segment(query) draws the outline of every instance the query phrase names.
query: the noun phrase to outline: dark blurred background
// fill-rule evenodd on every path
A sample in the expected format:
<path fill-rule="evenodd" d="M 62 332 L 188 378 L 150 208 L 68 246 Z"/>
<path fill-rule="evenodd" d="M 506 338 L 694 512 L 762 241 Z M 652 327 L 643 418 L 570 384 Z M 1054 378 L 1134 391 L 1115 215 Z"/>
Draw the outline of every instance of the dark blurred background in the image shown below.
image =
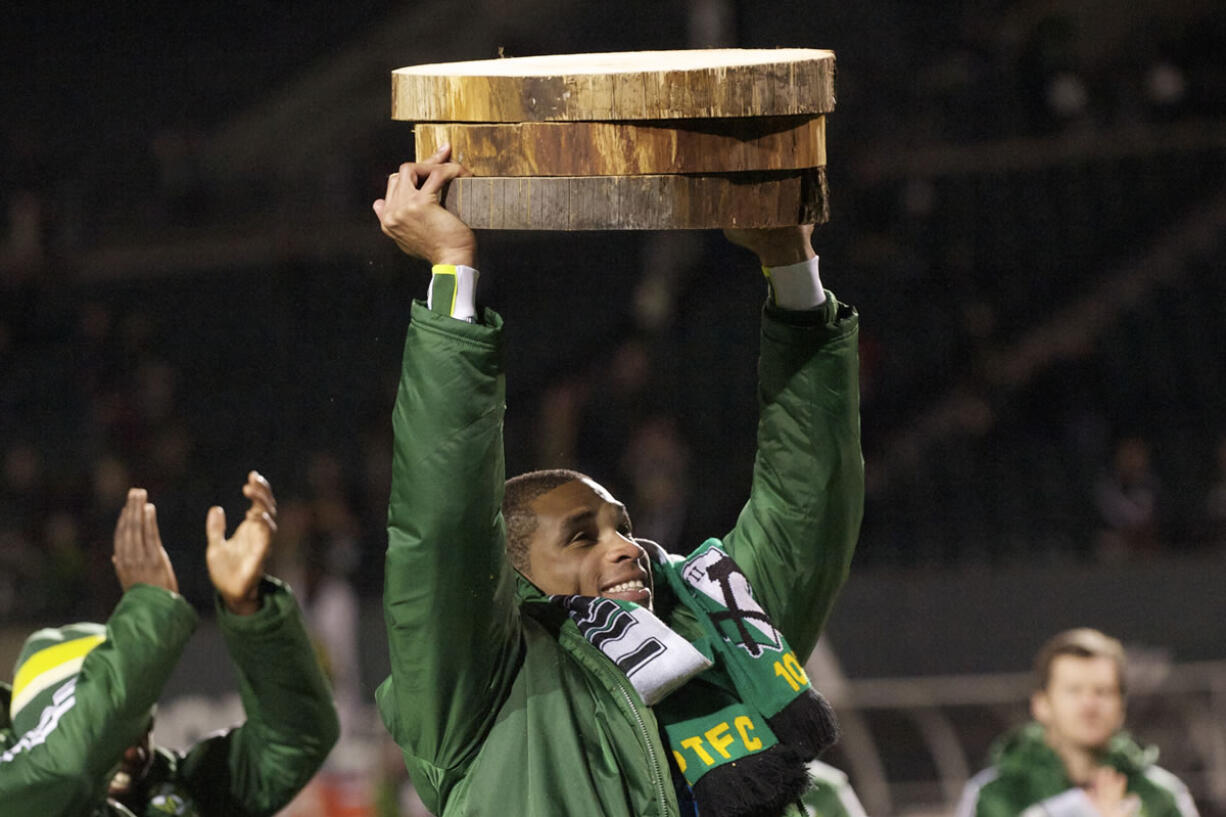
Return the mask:
<path fill-rule="evenodd" d="M 429 270 L 397 254 L 368 209 L 390 171 L 413 155 L 411 125 L 389 120 L 390 69 L 417 63 L 554 53 L 722 46 L 831 48 L 838 54 L 838 110 L 827 121 L 833 218 L 815 236 L 826 284 L 862 310 L 863 431 L 870 493 L 853 577 L 828 631 L 850 688 L 842 701 L 864 715 L 879 761 L 843 757 L 872 812 L 943 813 L 960 775 L 980 767 L 989 737 L 1020 716 L 1017 673 L 1054 629 L 1088 623 L 1126 640 L 1154 667 L 1147 738 L 1164 742 L 1209 815 L 1226 810 L 1226 387 L 1221 360 L 1226 341 L 1226 5 L 1207 1 L 876 0 L 854 3 L 695 0 L 415 2 L 7 4 L 0 31 L 0 495 L 0 646 L 9 651 L 34 624 L 105 617 L 119 594 L 109 564 L 111 528 L 128 485 L 148 487 L 185 596 L 209 611 L 202 518 L 212 502 L 240 515 L 239 489 L 250 467 L 269 476 L 282 503 L 277 569 L 307 598 L 340 587 L 362 634 L 355 697 L 366 697 L 383 669 L 377 608 L 390 462 L 390 414 L 409 299 L 424 295 Z M 750 257 L 712 233 L 482 233 L 482 299 L 508 318 L 508 470 L 567 464 L 591 472 L 631 506 L 638 531 L 680 551 L 729 528 L 746 494 L 752 460 L 757 311 L 765 289 Z"/>

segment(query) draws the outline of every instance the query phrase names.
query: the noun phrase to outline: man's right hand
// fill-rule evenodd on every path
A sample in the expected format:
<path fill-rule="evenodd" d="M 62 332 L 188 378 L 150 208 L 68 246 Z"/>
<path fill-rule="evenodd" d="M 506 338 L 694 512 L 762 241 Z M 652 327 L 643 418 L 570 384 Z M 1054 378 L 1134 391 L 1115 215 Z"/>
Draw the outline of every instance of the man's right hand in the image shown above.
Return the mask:
<path fill-rule="evenodd" d="M 451 146 L 445 145 L 425 162 L 405 163 L 389 177 L 385 197 L 377 200 L 372 205 L 384 233 L 393 239 L 404 253 L 425 260 L 432 264 L 475 265 L 476 243 L 472 230 L 457 217 L 442 207 L 440 198 L 443 187 L 454 178 L 470 174 L 462 165 L 448 161 Z"/>
<path fill-rule="evenodd" d="M 769 267 L 790 265 L 813 258 L 816 254 L 812 247 L 811 241 L 815 225 L 811 224 L 774 228 L 744 229 L 730 228 L 723 231 L 726 238 L 732 243 L 745 248 L 757 255 L 762 266 Z"/>
<path fill-rule="evenodd" d="M 225 539 L 226 521 L 224 510 L 218 505 L 210 508 L 206 517 L 206 536 L 208 542 L 206 560 L 211 581 L 229 612 L 239 615 L 250 615 L 261 609 L 258 588 L 268 556 L 272 537 L 276 529 L 276 503 L 270 483 L 256 471 L 250 471 L 242 492 L 252 503 L 231 538 Z"/>
<path fill-rule="evenodd" d="M 1087 794 L 1096 811 L 1103 817 L 1136 817 L 1139 813 L 1141 804 L 1138 796 L 1127 792 L 1127 777 L 1112 767 L 1099 767 L 1094 772 L 1086 788 Z"/>
<path fill-rule="evenodd" d="M 122 589 L 126 591 L 135 584 L 142 583 L 178 592 L 177 580 L 168 556 L 162 545 L 157 523 L 155 506 L 147 501 L 147 491 L 133 487 L 128 493 L 127 501 L 121 512 L 114 534 L 114 551 L 112 559 Z"/>

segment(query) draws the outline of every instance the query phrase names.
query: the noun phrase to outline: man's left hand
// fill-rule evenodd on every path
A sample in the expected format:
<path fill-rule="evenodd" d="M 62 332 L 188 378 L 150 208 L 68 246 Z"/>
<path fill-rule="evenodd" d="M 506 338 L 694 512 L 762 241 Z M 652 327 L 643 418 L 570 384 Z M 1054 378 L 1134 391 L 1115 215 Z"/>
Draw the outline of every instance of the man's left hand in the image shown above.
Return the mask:
<path fill-rule="evenodd" d="M 264 571 L 272 536 L 276 529 L 276 503 L 269 482 L 256 471 L 251 471 L 242 493 L 253 503 L 231 538 L 225 539 L 226 522 L 224 510 L 218 506 L 210 508 L 206 520 L 206 532 L 208 543 L 206 559 L 211 581 L 230 612 L 240 615 L 247 615 L 257 612 L 260 606 L 258 587 Z"/>

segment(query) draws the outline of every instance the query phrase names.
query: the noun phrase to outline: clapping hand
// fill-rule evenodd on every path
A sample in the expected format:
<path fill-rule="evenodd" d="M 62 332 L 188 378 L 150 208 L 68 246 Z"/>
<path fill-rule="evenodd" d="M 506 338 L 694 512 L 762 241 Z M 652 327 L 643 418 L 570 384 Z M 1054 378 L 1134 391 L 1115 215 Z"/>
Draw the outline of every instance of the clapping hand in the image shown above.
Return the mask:
<path fill-rule="evenodd" d="M 161 541 L 157 523 L 155 506 L 147 501 L 147 493 L 144 489 L 130 488 L 125 505 L 121 511 L 114 534 L 112 560 L 118 579 L 124 592 L 135 584 L 142 583 L 178 592 L 177 580 L 171 563 Z"/>
<path fill-rule="evenodd" d="M 229 539 L 225 538 L 226 522 L 224 510 L 217 505 L 209 509 L 206 519 L 206 534 L 208 542 L 206 558 L 210 578 L 228 611 L 240 615 L 248 615 L 257 612 L 260 606 L 258 589 L 268 555 L 272 536 L 276 529 L 276 502 L 269 482 L 256 471 L 251 471 L 242 492 L 252 503 L 243 520 Z"/>

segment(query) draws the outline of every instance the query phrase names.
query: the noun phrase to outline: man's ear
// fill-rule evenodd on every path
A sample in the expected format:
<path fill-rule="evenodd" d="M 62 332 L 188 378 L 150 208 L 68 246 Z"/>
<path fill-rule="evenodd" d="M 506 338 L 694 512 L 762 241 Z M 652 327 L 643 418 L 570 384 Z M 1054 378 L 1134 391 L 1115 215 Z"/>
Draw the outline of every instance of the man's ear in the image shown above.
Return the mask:
<path fill-rule="evenodd" d="M 1038 690 L 1031 694 L 1030 707 L 1031 713 L 1034 719 L 1044 726 L 1048 725 L 1051 718 L 1051 709 L 1049 700 L 1044 690 Z"/>

